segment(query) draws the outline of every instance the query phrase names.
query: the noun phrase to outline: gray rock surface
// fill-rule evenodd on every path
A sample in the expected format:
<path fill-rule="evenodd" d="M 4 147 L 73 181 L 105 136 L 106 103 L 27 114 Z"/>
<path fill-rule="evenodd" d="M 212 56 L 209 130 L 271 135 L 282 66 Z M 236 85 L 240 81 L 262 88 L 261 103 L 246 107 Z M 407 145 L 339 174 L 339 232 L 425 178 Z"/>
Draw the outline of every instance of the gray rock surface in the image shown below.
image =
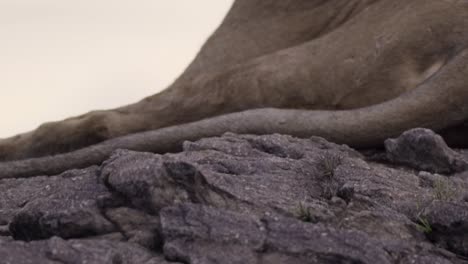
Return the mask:
<path fill-rule="evenodd" d="M 165 261 L 162 257 L 154 254 L 136 244 L 100 239 L 86 239 L 74 240 L 76 239 L 64 240 L 57 237 L 53 237 L 47 240 L 35 241 L 28 243 L 20 241 L 4 241 L 0 240 L 0 263 L 9 264 L 27 264 L 72 263 L 131 263 L 154 264 L 163 264 L 174 263 Z"/>
<path fill-rule="evenodd" d="M 399 137 L 395 139 L 387 139 L 385 142 L 385 146 L 388 159 L 393 162 L 407 165 L 416 169 L 439 173 L 450 173 L 463 171 L 468 168 L 468 163 L 457 153 L 448 147 L 443 138 L 432 131 L 428 129 L 420 128 L 415 128 L 405 132 Z"/>
<path fill-rule="evenodd" d="M 420 163 L 404 162 L 410 155 L 379 162 L 346 146 L 337 145 L 320 138 L 300 139 L 284 135 L 272 135 L 260 136 L 225 134 L 225 136 L 184 143 L 184 152 L 164 155 L 118 150 L 102 165 L 80 170 L 74 170 L 52 177 L 39 176 L 26 179 L 5 179 L 0 182 L 0 263 L 274 263 L 468 263 L 468 176 L 459 169 L 444 171 L 439 168 L 453 168 L 453 163 L 438 163 L 437 158 L 452 155 L 464 163 L 462 152 L 434 146 L 425 162 L 433 163 L 435 170 L 422 169 Z M 420 144 L 414 144 L 413 151 L 428 151 Z M 450 177 L 427 171 L 451 173 Z"/>

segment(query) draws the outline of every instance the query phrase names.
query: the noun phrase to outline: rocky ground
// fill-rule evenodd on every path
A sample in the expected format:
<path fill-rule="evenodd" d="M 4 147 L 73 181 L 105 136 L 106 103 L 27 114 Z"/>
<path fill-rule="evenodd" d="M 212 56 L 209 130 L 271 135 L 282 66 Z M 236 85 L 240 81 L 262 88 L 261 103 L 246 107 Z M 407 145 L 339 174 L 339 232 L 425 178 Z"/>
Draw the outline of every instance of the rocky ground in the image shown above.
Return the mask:
<path fill-rule="evenodd" d="M 333 144 L 321 138 L 299 139 L 284 135 L 255 136 L 227 134 L 221 137 L 186 143 L 182 153 L 161 155 L 119 150 L 100 166 L 70 171 L 51 177 L 40 176 L 26 179 L 5 179 L 0 181 L 0 263 L 24 264 L 29 263 L 188 263 L 199 264 L 222 263 L 266 263 L 468 263 L 468 192 L 467 151 L 449 149 L 440 137 L 426 129 L 415 129 L 385 143 L 386 149 L 358 152 L 346 146 Z"/>

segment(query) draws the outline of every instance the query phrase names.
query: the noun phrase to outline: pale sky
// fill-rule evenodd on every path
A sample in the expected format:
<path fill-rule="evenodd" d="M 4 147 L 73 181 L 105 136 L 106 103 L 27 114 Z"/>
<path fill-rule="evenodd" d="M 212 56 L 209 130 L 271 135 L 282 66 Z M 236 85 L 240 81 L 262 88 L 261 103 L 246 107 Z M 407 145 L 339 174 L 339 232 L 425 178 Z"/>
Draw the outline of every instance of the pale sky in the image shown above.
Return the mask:
<path fill-rule="evenodd" d="M 0 138 L 31 130 L 46 121 L 58 120 L 92 110 L 111 108 L 138 101 L 142 98 L 160 91 L 172 82 L 190 62 L 205 40 L 219 24 L 234 0 L 135 0 L 0 0 Z"/>

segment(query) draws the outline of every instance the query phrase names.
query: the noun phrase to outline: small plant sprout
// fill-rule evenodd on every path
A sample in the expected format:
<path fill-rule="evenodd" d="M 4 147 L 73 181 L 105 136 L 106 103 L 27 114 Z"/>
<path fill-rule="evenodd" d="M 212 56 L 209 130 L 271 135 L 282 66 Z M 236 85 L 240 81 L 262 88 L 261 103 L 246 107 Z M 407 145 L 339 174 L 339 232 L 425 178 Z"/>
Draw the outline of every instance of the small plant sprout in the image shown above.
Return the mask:
<path fill-rule="evenodd" d="M 427 202 L 423 202 L 421 198 L 419 196 L 416 201 L 416 211 L 417 211 L 415 216 L 416 220 L 417 220 L 416 225 L 417 230 L 426 234 L 430 234 L 433 230 L 431 225 L 427 218 L 424 214 L 425 209 L 431 204 L 435 201 L 432 198 L 431 200 Z"/>
<path fill-rule="evenodd" d="M 445 179 L 439 179 L 435 180 L 433 184 L 434 194 L 434 198 L 438 200 L 446 201 L 450 201 L 455 196 L 456 192 L 457 191 L 455 186 L 452 186 L 452 185 L 449 179 Z"/>
<path fill-rule="evenodd" d="M 310 211 L 301 201 L 298 206 L 295 215 L 296 213 L 297 218 L 301 220 L 301 221 L 308 222 L 313 222 L 313 220 L 314 220 Z"/>
<path fill-rule="evenodd" d="M 416 226 L 418 230 L 426 234 L 430 234 L 433 231 L 431 226 L 429 222 L 426 217 L 422 216 L 418 216 L 418 221 L 417 226 Z"/>
<path fill-rule="evenodd" d="M 318 165 L 318 170 L 321 176 L 328 179 L 332 179 L 335 175 L 335 171 L 338 166 L 342 164 L 342 157 L 334 154 L 329 153 L 325 153 L 320 159 Z"/>

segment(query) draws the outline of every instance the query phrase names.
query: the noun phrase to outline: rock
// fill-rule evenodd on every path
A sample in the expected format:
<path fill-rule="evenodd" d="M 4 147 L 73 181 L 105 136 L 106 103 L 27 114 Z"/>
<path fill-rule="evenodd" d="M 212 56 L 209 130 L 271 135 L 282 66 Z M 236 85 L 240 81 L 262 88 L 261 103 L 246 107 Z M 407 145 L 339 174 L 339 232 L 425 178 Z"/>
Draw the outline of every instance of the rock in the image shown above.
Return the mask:
<path fill-rule="evenodd" d="M 47 240 L 35 241 L 28 243 L 17 241 L 0 241 L 0 249 L 1 263 L 10 264 L 28 264 L 32 263 L 37 264 L 66 263 L 120 263 L 163 264 L 169 264 L 160 256 L 158 256 L 139 246 L 131 243 L 118 242 L 96 239 L 78 239 L 64 240 L 57 237 L 53 237 Z"/>
<path fill-rule="evenodd" d="M 28 179 L 4 180 L 2 186 L 8 195 L 1 198 L 4 210 L 0 214 L 5 222 L 9 222 L 9 231 L 14 238 L 27 241 L 48 238 L 54 236 L 59 236 L 64 238 L 83 237 L 106 234 L 116 231 L 112 223 L 107 220 L 101 213 L 97 200 L 111 195 L 100 179 L 97 166 L 83 170 L 70 171 L 58 176 L 48 177 L 39 177 Z"/>
<path fill-rule="evenodd" d="M 431 232 L 428 234 L 431 241 L 441 247 L 450 249 L 457 254 L 467 256 L 468 254 L 468 229 L 468 203 L 461 203 L 463 204 L 443 201 L 435 201 L 423 209 L 420 217 L 425 220 L 430 224 Z"/>
<path fill-rule="evenodd" d="M 305 223 L 294 218 L 272 217 L 259 218 L 206 207 L 192 204 L 185 204 L 178 206 L 166 208 L 161 212 L 162 230 L 166 240 L 164 251 L 168 259 L 188 263 L 269 263 L 273 264 L 290 263 L 347 263 L 352 260 L 356 263 L 422 263 L 429 260 L 433 263 L 451 263 L 447 260 L 432 253 L 426 245 L 384 240 L 379 240 L 359 231 L 337 229 L 320 224 Z"/>
<path fill-rule="evenodd" d="M 392 162 L 402 164 L 418 170 L 422 170 L 437 173 L 443 173 L 447 174 L 466 170 L 468 167 L 467 161 L 460 155 L 448 147 L 442 137 L 436 134 L 432 130 L 421 128 L 417 128 L 406 131 L 396 139 L 387 139 L 385 142 L 385 147 L 388 159 Z"/>
<path fill-rule="evenodd" d="M 166 208 L 161 213 L 162 229 L 166 242 L 164 250 L 169 259 L 189 263 L 258 263 L 259 258 L 265 263 L 339 263 L 351 259 L 363 263 L 390 263 L 390 257 L 383 247 L 360 232 L 350 232 L 337 230 L 320 225 L 309 224 L 293 218 L 269 217 L 261 218 L 190 204 Z"/>
<path fill-rule="evenodd" d="M 4 254 L 11 263 L 24 263 L 33 258 L 38 263 L 64 262 L 69 263 L 311 263 L 468 263 L 466 223 L 468 179 L 460 173 L 450 177 L 424 172 L 416 174 L 408 169 L 368 160 L 355 150 L 317 138 L 301 139 L 283 135 L 269 135 L 261 136 L 226 134 L 221 137 L 210 138 L 184 143 L 184 152 L 162 155 L 122 150 L 117 151 L 101 165 L 81 170 L 74 170 L 55 176 L 0 180 L 0 254 Z M 70 248 L 79 248 L 73 253 Z"/>

